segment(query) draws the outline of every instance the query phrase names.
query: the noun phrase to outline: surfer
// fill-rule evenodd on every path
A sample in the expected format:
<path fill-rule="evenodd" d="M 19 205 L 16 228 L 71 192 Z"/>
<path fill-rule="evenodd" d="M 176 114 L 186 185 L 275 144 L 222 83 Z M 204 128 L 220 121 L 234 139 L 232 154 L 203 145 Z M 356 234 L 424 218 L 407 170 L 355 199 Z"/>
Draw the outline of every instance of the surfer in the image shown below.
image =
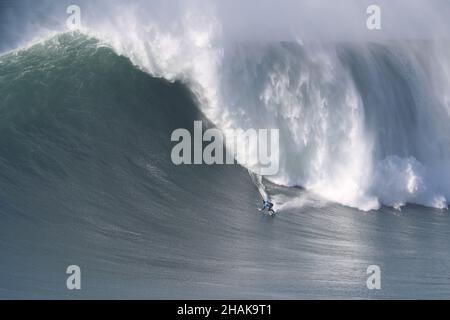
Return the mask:
<path fill-rule="evenodd" d="M 273 207 L 273 203 L 272 203 L 267 200 L 263 200 L 263 207 L 259 210 L 262 211 L 263 211 L 267 209 L 268 212 L 272 214 L 276 213 L 275 212 L 272 208 Z"/>

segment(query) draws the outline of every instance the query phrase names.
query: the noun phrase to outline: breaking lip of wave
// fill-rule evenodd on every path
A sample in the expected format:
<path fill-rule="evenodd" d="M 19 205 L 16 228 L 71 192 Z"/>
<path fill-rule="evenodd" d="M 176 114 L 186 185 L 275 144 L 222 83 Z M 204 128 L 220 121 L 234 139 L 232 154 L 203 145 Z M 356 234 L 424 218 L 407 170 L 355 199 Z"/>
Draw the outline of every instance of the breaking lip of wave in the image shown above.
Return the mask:
<path fill-rule="evenodd" d="M 449 119 L 448 93 L 445 88 L 450 82 L 450 63 L 442 52 L 449 46 L 429 43 L 430 51 L 424 54 L 421 45 L 412 43 L 372 44 L 238 43 L 234 44 L 221 40 L 220 27 L 214 18 L 188 14 L 169 30 L 162 29 L 155 25 L 121 29 L 126 20 L 114 28 L 108 25 L 81 31 L 110 46 L 119 54 L 126 56 L 138 67 L 154 76 L 183 81 L 197 97 L 201 110 L 219 129 L 280 128 L 280 173 L 267 179 L 280 185 L 300 186 L 326 199 L 366 211 L 385 205 L 400 209 L 404 204 L 411 203 L 438 208 L 447 208 L 447 200 L 450 196 L 449 148 L 450 132 L 445 124 Z"/>

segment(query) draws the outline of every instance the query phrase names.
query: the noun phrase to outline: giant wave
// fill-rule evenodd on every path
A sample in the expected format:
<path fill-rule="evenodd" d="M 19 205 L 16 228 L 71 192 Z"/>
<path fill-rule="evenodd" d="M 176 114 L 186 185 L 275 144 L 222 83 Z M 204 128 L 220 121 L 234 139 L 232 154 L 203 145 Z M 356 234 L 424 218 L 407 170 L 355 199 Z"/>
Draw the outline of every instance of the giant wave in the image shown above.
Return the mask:
<path fill-rule="evenodd" d="M 449 45 L 435 41 L 414 40 L 346 43 L 296 42 L 231 42 L 224 38 L 221 25 L 213 16 L 188 12 L 168 29 L 155 24 L 126 26 L 126 19 L 116 27 L 102 25 L 86 32 L 108 42 L 117 52 L 130 58 L 133 63 L 152 75 L 186 83 L 198 99 L 200 110 L 220 129 L 280 128 L 280 173 L 267 179 L 281 185 L 303 187 L 329 200 L 364 210 L 377 209 L 384 205 L 400 208 L 408 202 L 438 208 L 446 208 L 450 194 L 449 174 L 450 152 L 449 105 L 450 63 L 447 53 Z"/>

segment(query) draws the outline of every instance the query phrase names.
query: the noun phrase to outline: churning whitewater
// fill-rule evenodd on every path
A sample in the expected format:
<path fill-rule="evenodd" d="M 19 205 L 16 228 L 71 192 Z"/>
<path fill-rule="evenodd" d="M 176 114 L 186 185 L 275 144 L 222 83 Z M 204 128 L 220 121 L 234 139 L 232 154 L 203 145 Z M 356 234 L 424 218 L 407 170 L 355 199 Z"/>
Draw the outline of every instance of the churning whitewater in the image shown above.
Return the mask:
<path fill-rule="evenodd" d="M 265 127 L 280 128 L 280 169 L 277 175 L 266 177 L 274 183 L 287 186 L 300 186 L 328 200 L 363 210 L 377 209 L 382 205 L 399 208 L 408 203 L 419 204 L 436 208 L 446 208 L 450 192 L 450 128 L 448 124 L 450 117 L 449 93 L 450 71 L 449 46 L 432 41 L 386 41 L 379 43 L 371 43 L 263 42 L 230 42 L 223 39 L 221 25 L 212 17 L 189 12 L 168 28 L 145 24 L 139 27 L 126 28 L 123 22 L 116 27 L 98 25 L 95 32 L 86 31 L 109 44 L 119 53 L 129 57 L 133 63 L 152 75 L 186 83 L 195 94 L 203 113 L 220 129 L 243 129 Z"/>

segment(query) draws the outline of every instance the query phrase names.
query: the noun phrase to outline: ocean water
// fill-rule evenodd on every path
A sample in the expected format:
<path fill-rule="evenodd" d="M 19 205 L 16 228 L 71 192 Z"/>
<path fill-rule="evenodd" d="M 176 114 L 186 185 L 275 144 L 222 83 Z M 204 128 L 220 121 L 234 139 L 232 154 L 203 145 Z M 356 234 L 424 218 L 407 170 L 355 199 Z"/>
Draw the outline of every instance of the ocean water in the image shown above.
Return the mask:
<path fill-rule="evenodd" d="M 89 36 L 77 33 L 60 35 L 25 49 L 2 55 L 0 63 L 0 298 L 88 298 L 219 299 L 446 298 L 450 295 L 450 220 L 446 205 L 445 173 L 434 181 L 425 166 L 428 160 L 445 163 L 448 150 L 444 148 L 448 130 L 421 149 L 419 132 L 408 135 L 423 113 L 442 115 L 437 102 L 422 113 L 411 89 L 413 71 L 403 76 L 393 66 L 395 48 L 376 46 L 365 48 L 385 74 L 392 73 L 396 91 L 408 92 L 391 103 L 399 109 L 365 109 L 363 120 L 355 110 L 336 132 L 327 133 L 308 108 L 311 98 L 299 96 L 312 123 L 310 128 L 296 128 L 314 140 L 303 145 L 311 156 L 304 158 L 291 151 L 283 164 L 281 176 L 271 181 L 263 179 L 261 183 L 277 208 L 277 216 L 259 214 L 260 199 L 259 190 L 245 168 L 238 165 L 176 166 L 170 160 L 172 130 L 179 128 L 192 128 L 193 121 L 202 119 L 207 126 L 221 125 L 213 110 L 205 109 L 196 84 L 153 76 L 110 47 Z M 354 151 L 368 142 L 357 144 L 364 133 L 357 128 L 364 120 L 366 129 L 385 121 L 380 133 L 385 139 L 374 139 L 373 159 L 381 159 L 371 186 L 354 186 L 360 177 L 348 177 L 345 170 L 357 176 L 363 159 L 355 159 L 351 168 L 333 166 L 326 170 L 327 159 L 318 168 L 310 166 L 319 149 L 324 160 L 330 151 L 337 162 L 347 159 L 330 139 L 339 136 Z M 372 67 L 364 64 L 359 49 L 342 45 L 336 52 L 342 67 L 351 62 L 352 76 L 359 77 L 358 90 L 363 106 L 372 105 L 382 97 L 376 92 L 363 93 L 364 88 L 379 80 L 380 68 L 368 75 Z M 242 57 L 257 49 L 272 58 L 263 59 L 256 65 L 264 67 L 281 51 L 285 57 L 306 55 L 302 48 L 291 44 L 271 44 L 269 49 L 240 47 L 232 54 Z M 66 287 L 66 266 L 75 264 L 82 269 L 82 290 L 69 291 Z M 381 269 L 381 290 L 367 290 L 368 265 L 378 265 Z M 334 88 L 335 78 L 306 81 L 310 91 L 320 84 L 325 94 Z M 336 189 L 339 199 L 327 197 L 323 179 L 330 176 L 338 180 L 328 180 L 330 188 L 341 179 L 343 193 Z M 276 104 L 277 94 L 285 93 L 279 83 L 277 93 L 255 82 L 255 90 L 263 88 L 267 105 Z M 314 173 L 335 172 L 340 175 L 304 176 L 309 171 Z M 321 135 L 328 143 L 310 147 Z M 285 66 L 277 64 L 282 76 L 290 75 Z M 440 153 L 426 153 L 431 143 Z M 318 136 L 311 137 L 306 131 L 318 129 Z M 311 189 L 301 181 L 316 181 Z M 278 122 L 295 120 L 279 115 Z M 348 84 L 348 73 L 338 85 Z M 400 114 L 409 120 L 388 118 Z M 344 102 L 341 115 L 349 115 Z M 299 79 L 292 74 L 289 86 Z M 402 150 L 392 153 L 397 146 L 403 146 Z M 286 175 L 293 179 L 281 183 Z M 348 97 L 341 101 L 357 101 Z"/>

